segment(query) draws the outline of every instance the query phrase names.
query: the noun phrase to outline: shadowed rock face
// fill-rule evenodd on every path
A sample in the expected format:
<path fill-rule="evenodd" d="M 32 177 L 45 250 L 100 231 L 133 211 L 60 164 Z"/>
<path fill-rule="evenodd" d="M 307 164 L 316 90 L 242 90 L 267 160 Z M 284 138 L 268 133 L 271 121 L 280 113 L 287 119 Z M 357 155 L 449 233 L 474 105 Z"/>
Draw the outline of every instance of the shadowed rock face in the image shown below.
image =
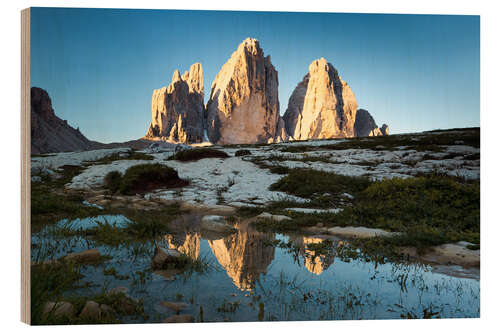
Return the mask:
<path fill-rule="evenodd" d="M 261 273 L 265 273 L 267 268 L 274 258 L 274 247 L 270 246 L 266 246 L 266 242 L 271 241 L 274 237 L 268 234 L 259 232 L 253 229 L 246 224 L 236 225 L 238 232 L 229 236 L 216 240 L 209 241 L 209 245 L 218 261 L 232 279 L 235 285 L 242 290 L 249 290 L 253 289 L 256 281 Z"/>
<path fill-rule="evenodd" d="M 145 137 L 147 139 L 161 139 L 171 142 L 194 143 L 198 143 L 203 141 L 204 90 L 203 85 L 203 70 L 200 63 L 195 63 L 190 68 L 189 72 L 187 71 L 181 76 L 178 70 L 173 73 L 172 81 L 169 86 L 154 90 L 152 98 L 152 121 Z"/>
<path fill-rule="evenodd" d="M 354 126 L 357 108 L 357 103 L 354 94 L 346 82 L 342 80 L 335 68 L 323 58 L 312 62 L 302 82 L 299 83 L 290 97 L 288 107 L 283 117 L 288 134 L 296 140 L 317 139 L 348 137 L 354 137 Z"/>
<path fill-rule="evenodd" d="M 68 122 L 56 116 L 52 107 L 51 100 L 47 91 L 37 87 L 31 87 L 31 154 L 51 153 L 69 151 L 89 150 L 99 148 L 100 144 L 89 140 L 77 129 L 75 129 L 66 123 Z"/>
<path fill-rule="evenodd" d="M 210 99 L 207 104 L 207 128 L 208 136 L 211 142 L 221 144 L 250 143 L 262 143 L 286 140 L 286 134 L 279 126 L 278 74 L 271 62 L 270 56 L 265 57 L 257 39 L 248 38 L 241 43 L 228 61 L 223 66 L 212 83 Z M 276 139 L 277 131 L 279 135 Z"/>
<path fill-rule="evenodd" d="M 376 124 L 375 121 L 368 111 L 363 109 L 359 109 L 356 114 L 356 119 L 354 129 L 355 127 L 355 136 L 358 137 L 375 136 L 388 135 L 388 127 L 385 123 L 380 129 Z"/>

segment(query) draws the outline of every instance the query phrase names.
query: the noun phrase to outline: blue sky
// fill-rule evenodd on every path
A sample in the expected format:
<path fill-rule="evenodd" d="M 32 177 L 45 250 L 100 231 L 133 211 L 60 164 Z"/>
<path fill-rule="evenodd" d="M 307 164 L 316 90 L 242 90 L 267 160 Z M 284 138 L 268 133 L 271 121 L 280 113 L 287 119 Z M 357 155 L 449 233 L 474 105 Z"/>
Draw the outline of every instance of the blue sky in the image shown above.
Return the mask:
<path fill-rule="evenodd" d="M 175 69 L 185 72 L 193 62 L 201 62 L 204 70 L 205 101 L 209 97 L 211 84 L 217 73 L 237 47 L 247 37 L 257 38 L 266 55 L 270 54 L 279 77 L 279 95 L 281 114 L 285 112 L 292 91 L 308 70 L 309 63 L 323 56 L 332 64 L 354 91 L 359 107 L 369 110 L 379 126 L 387 122 L 392 134 L 444 128 L 479 126 L 480 118 L 480 55 L 479 16 L 405 15 L 201 11 L 33 8 L 31 14 L 31 85 L 41 87 L 48 91 L 57 115 L 82 131 L 89 139 L 105 142 L 125 141 L 139 138 L 145 134 L 151 120 L 151 97 L 153 90 L 168 85 Z"/>

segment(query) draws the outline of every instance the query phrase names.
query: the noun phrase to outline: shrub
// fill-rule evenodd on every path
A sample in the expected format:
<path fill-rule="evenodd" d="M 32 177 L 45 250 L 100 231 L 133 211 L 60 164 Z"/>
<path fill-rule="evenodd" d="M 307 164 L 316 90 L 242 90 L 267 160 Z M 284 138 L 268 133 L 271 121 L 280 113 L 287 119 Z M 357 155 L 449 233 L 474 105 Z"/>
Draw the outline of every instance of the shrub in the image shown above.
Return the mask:
<path fill-rule="evenodd" d="M 104 187 L 108 189 L 113 193 L 117 192 L 119 190 L 122 177 L 121 173 L 117 171 L 111 171 L 105 176 L 104 181 Z"/>
<path fill-rule="evenodd" d="M 119 191 L 123 194 L 129 195 L 148 192 L 160 188 L 172 188 L 186 186 L 188 182 L 179 178 L 177 171 L 167 166 L 156 163 L 157 164 L 143 164 L 134 166 L 128 169 L 121 180 Z"/>
<path fill-rule="evenodd" d="M 197 148 L 193 149 L 188 149 L 180 151 L 175 154 L 168 159 L 171 160 L 177 160 L 186 162 L 187 161 L 195 161 L 206 158 L 226 158 L 230 156 L 226 153 L 217 149 L 209 148 Z"/>

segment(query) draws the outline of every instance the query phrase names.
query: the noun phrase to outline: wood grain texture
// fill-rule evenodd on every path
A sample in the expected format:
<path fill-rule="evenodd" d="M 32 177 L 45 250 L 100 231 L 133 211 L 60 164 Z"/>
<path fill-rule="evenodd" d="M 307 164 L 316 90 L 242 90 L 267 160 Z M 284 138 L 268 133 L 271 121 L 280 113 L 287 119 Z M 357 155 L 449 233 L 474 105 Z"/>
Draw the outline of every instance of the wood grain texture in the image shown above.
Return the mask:
<path fill-rule="evenodd" d="M 31 238 L 30 217 L 30 182 L 31 178 L 30 157 L 30 133 L 31 135 L 30 124 L 30 9 L 28 8 L 21 11 L 21 110 L 21 321 L 27 324 L 31 324 L 31 306 L 30 297 L 31 293 L 30 278 L 30 242 Z"/>

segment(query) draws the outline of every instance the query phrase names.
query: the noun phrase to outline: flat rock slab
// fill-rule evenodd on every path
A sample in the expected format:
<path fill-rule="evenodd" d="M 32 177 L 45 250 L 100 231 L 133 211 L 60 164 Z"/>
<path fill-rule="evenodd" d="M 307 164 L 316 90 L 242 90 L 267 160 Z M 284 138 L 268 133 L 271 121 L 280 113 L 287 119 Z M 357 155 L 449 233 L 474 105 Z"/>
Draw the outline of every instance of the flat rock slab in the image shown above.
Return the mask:
<path fill-rule="evenodd" d="M 415 248 L 404 248 L 402 252 L 426 262 L 448 265 L 458 265 L 466 267 L 480 267 L 480 250 L 471 250 L 467 248 L 467 245 L 472 245 L 472 243 L 464 242 L 460 242 L 456 243 L 450 243 L 432 247 L 423 255 L 418 255 Z"/>
<path fill-rule="evenodd" d="M 181 209 L 196 210 L 206 212 L 212 214 L 220 214 L 225 215 L 232 214 L 236 212 L 236 208 L 234 207 L 223 205 L 217 205 L 197 204 L 189 203 L 191 202 L 182 201 L 181 204 Z"/>
<path fill-rule="evenodd" d="M 273 215 L 269 213 L 265 212 L 264 212 L 257 216 L 256 215 L 256 219 L 268 219 L 272 220 L 276 222 L 279 222 L 289 220 L 293 220 L 290 217 L 282 215 Z"/>
<path fill-rule="evenodd" d="M 367 238 L 379 236 L 393 236 L 399 233 L 389 232 L 381 229 L 361 227 L 334 227 L 328 229 L 328 233 L 332 235 L 339 236 L 350 237 L 363 238 Z"/>
<path fill-rule="evenodd" d="M 214 215 L 207 215 L 202 218 L 200 227 L 203 229 L 216 232 L 224 233 L 228 233 L 236 231 L 236 229 L 225 222 L 225 218 L 224 216 Z"/>
<path fill-rule="evenodd" d="M 73 261 L 78 263 L 93 262 L 97 261 L 101 259 L 101 255 L 98 249 L 90 249 L 81 252 L 75 253 L 71 253 L 62 258 L 64 259 L 63 260 L 69 261 Z"/>
<path fill-rule="evenodd" d="M 308 214 L 314 214 L 333 213 L 337 213 L 343 210 L 341 209 L 336 208 L 330 209 L 321 209 L 303 208 L 287 208 L 284 210 L 288 211 L 301 213 Z"/>

